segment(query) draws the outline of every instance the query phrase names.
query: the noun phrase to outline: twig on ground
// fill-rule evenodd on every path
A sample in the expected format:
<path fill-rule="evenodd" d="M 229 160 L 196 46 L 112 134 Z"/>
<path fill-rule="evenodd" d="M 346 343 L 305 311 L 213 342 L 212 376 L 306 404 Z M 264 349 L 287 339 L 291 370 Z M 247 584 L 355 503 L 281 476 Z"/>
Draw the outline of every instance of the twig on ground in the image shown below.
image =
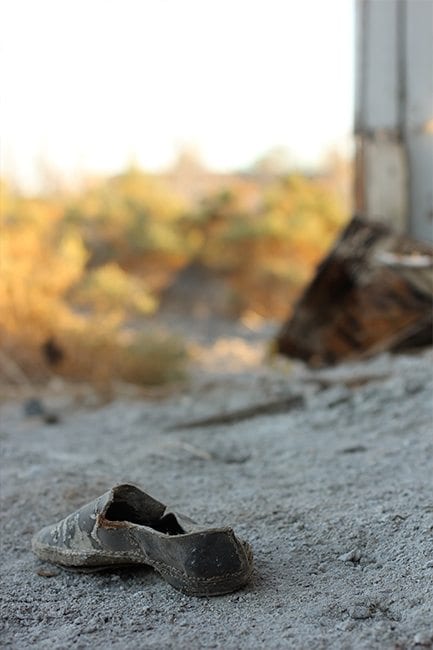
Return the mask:
<path fill-rule="evenodd" d="M 212 415 L 204 418 L 178 423 L 171 427 L 170 430 L 174 430 L 204 427 L 215 425 L 226 425 L 235 423 L 244 420 L 264 415 L 284 413 L 293 409 L 304 406 L 305 401 L 302 395 L 297 394 L 283 397 L 279 399 L 234 410 L 229 412 Z"/>

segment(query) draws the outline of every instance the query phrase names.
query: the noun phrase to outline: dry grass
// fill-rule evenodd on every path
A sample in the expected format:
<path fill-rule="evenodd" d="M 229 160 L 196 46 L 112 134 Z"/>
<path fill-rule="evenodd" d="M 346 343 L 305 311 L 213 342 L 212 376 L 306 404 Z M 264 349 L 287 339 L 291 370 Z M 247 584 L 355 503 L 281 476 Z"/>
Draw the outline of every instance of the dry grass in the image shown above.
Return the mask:
<path fill-rule="evenodd" d="M 185 370 L 186 353 L 182 342 L 167 334 L 147 331 L 125 332 L 125 324 L 130 317 L 150 313 L 155 306 L 143 282 L 125 273 L 116 264 L 106 265 L 90 274 L 87 269 L 88 253 L 78 230 L 64 230 L 64 213 L 51 202 L 40 199 L 13 198 L 3 195 L 0 248 L 0 379 L 13 384 L 36 383 L 40 385 L 56 375 L 76 381 L 88 381 L 101 393 L 107 396 L 112 392 L 114 383 L 119 380 L 149 386 L 180 378 Z M 56 364 L 50 363 L 42 348 L 48 340 L 54 341 L 62 353 Z M 87 309 L 87 314 L 77 311 L 77 307 Z M 146 327 L 146 319 L 142 318 L 142 328 Z M 71 301 L 75 294 L 78 303 Z"/>
<path fill-rule="evenodd" d="M 196 204 L 187 206 L 145 173 L 131 169 L 116 177 L 85 185 L 75 194 L 53 192 L 50 196 L 24 196 L 0 182 L 0 373 L 11 383 L 20 383 L 19 377 L 41 384 L 57 375 L 69 380 L 91 382 L 100 392 L 109 395 L 118 380 L 151 387 L 175 380 L 184 374 L 187 356 L 182 342 L 170 335 L 148 330 L 148 316 L 156 310 L 160 294 L 180 267 L 197 260 L 212 273 L 223 275 L 234 297 L 237 312 L 285 318 L 293 301 L 344 222 L 345 208 L 332 187 L 325 187 L 323 181 L 298 177 L 276 178 L 270 185 L 253 179 L 247 185 L 236 183 Z M 63 354 L 57 364 L 48 363 L 42 348 L 47 341 L 54 341 Z M 135 330 L 127 329 L 130 324 L 139 322 Z"/>
<path fill-rule="evenodd" d="M 44 384 L 55 376 L 78 382 L 89 382 L 103 399 L 110 399 L 116 391 L 116 383 L 123 382 L 144 386 L 157 386 L 182 380 L 186 375 L 187 352 L 182 340 L 167 333 L 156 331 L 125 333 L 115 320 L 84 319 L 67 328 L 57 328 L 55 342 L 64 356 L 53 368 L 48 364 L 42 350 L 43 343 L 48 339 L 41 338 L 42 330 L 38 327 L 38 336 L 32 338 L 27 334 L 20 336 L 6 336 L 0 331 L 0 346 L 2 351 L 0 361 L 0 373 L 7 382 L 15 384 Z M 45 333 L 51 335 L 53 329 L 52 325 Z"/>

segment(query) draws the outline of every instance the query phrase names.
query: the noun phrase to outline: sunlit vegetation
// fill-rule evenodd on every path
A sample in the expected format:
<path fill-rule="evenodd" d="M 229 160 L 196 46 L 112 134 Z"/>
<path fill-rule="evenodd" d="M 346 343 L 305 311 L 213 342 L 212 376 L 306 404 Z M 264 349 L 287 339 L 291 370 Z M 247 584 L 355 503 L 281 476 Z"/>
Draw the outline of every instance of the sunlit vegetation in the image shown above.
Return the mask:
<path fill-rule="evenodd" d="M 1 186 L 0 299 L 0 342 L 2 353 L 29 376 L 46 377 L 53 373 L 76 379 L 87 379 L 106 388 L 113 377 L 138 384 L 156 384 L 179 378 L 184 370 L 185 348 L 178 339 L 149 331 L 148 317 L 157 312 L 161 292 L 170 285 L 179 270 L 194 262 L 198 263 L 225 281 L 234 298 L 231 316 L 254 312 L 264 318 L 281 318 L 285 317 L 319 261 L 329 248 L 348 216 L 348 206 L 330 175 L 313 179 L 298 175 L 286 175 L 263 179 L 258 175 L 224 176 L 198 200 L 177 191 L 169 177 L 155 177 L 132 167 L 115 178 L 90 180 L 77 192 L 55 192 L 35 197 L 22 195 L 3 182 Z M 55 340 L 65 353 L 56 367 L 49 367 L 41 351 L 46 340 Z"/>
<path fill-rule="evenodd" d="M 253 210 L 245 208 L 242 204 L 242 196 L 234 190 L 228 190 L 210 197 L 194 212 L 190 226 L 200 244 L 197 253 L 204 264 L 225 275 L 234 289 L 240 312 L 252 309 L 264 317 L 282 318 L 287 315 L 294 300 L 311 276 L 317 264 L 329 248 L 347 217 L 343 202 L 320 182 L 294 175 L 284 177 L 265 187 L 259 201 Z"/>

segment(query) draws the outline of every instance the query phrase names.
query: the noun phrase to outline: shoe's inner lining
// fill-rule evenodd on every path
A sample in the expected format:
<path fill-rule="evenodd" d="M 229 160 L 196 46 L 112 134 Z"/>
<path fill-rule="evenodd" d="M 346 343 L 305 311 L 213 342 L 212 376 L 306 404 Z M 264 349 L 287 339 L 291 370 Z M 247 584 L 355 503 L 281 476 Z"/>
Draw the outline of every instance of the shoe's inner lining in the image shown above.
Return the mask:
<path fill-rule="evenodd" d="M 129 503 L 121 500 L 114 500 L 111 504 L 105 514 L 105 518 L 110 521 L 127 521 L 136 524 L 150 527 L 157 531 L 170 535 L 176 535 L 185 533 L 184 529 L 180 526 L 175 516 L 171 513 L 150 519 L 138 509 Z"/>

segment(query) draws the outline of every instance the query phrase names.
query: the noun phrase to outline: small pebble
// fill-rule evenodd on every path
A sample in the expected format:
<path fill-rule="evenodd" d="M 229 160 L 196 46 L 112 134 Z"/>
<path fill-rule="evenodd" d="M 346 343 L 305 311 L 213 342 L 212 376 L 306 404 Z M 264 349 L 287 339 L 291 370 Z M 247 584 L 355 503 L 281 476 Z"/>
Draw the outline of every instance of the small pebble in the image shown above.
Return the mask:
<path fill-rule="evenodd" d="M 414 637 L 414 643 L 418 645 L 426 646 L 427 647 L 431 647 L 433 639 L 433 636 L 428 634 L 422 633 L 417 633 Z"/>
<path fill-rule="evenodd" d="M 359 444 L 357 445 L 349 446 L 342 449 L 340 453 L 350 454 L 354 453 L 365 452 L 367 451 L 367 447 L 365 445 Z"/>
<path fill-rule="evenodd" d="M 59 575 L 59 572 L 54 570 L 48 569 L 39 568 L 36 573 L 40 576 L 43 577 L 54 577 Z"/>
<path fill-rule="evenodd" d="M 60 418 L 58 414 L 53 412 L 46 412 L 43 418 L 45 423 L 48 424 L 56 424 L 60 422 Z"/>
<path fill-rule="evenodd" d="M 339 556 L 338 558 L 340 561 L 347 562 L 351 562 L 356 563 L 360 561 L 361 557 L 361 553 L 359 549 L 352 549 L 352 550 Z"/>
<path fill-rule="evenodd" d="M 41 399 L 35 398 L 30 398 L 25 401 L 23 407 L 24 414 L 26 417 L 41 416 L 45 415 L 45 408 L 43 403 Z"/>

